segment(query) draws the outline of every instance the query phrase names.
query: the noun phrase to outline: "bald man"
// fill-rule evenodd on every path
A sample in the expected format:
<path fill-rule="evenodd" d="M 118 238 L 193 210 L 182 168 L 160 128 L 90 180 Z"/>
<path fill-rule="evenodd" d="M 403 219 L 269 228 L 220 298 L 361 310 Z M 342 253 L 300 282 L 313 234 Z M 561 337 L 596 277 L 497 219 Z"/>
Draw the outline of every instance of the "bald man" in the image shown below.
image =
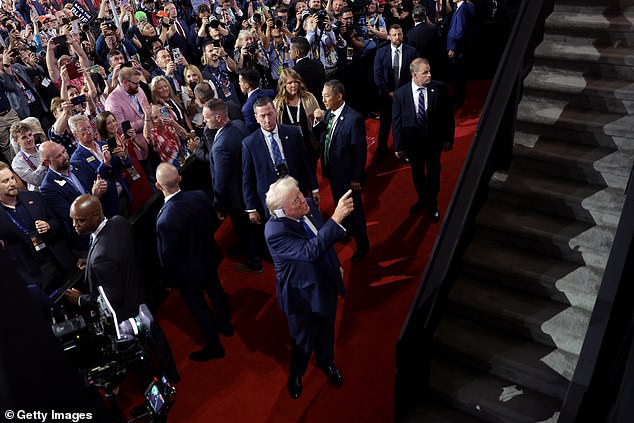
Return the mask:
<path fill-rule="evenodd" d="M 163 163 L 158 166 L 156 174 L 156 187 L 165 195 L 165 203 L 157 216 L 157 246 L 164 283 L 170 286 L 177 286 L 185 303 L 195 319 L 207 344 L 201 349 L 190 353 L 189 358 L 194 361 L 206 361 L 224 357 L 225 352 L 218 335 L 218 331 L 228 336 L 232 336 L 234 331 L 230 319 L 230 310 L 226 295 L 219 280 L 217 269 L 223 257 L 214 237 L 214 230 L 218 223 L 211 201 L 203 191 L 181 192 L 179 185 L 181 178 L 176 168 L 172 164 Z M 205 294 L 210 298 L 216 312 L 216 319 L 208 306 Z"/>
<path fill-rule="evenodd" d="M 149 304 L 147 289 L 143 282 L 141 265 L 136 249 L 130 224 L 124 217 L 116 216 L 108 220 L 104 216 L 101 203 L 96 196 L 85 194 L 75 199 L 70 207 L 70 215 L 75 231 L 80 235 L 89 235 L 91 240 L 85 270 L 85 286 L 88 292 L 84 294 L 76 289 L 66 290 L 66 297 L 69 301 L 82 307 L 97 307 L 98 287 L 102 286 L 109 301 L 117 315 L 118 322 L 137 316 L 140 304 Z M 163 369 L 172 381 L 180 380 L 169 345 L 157 322 L 154 322 L 151 335 L 147 339 L 149 345 L 155 353 Z M 143 375 L 145 379 L 152 375 Z"/>

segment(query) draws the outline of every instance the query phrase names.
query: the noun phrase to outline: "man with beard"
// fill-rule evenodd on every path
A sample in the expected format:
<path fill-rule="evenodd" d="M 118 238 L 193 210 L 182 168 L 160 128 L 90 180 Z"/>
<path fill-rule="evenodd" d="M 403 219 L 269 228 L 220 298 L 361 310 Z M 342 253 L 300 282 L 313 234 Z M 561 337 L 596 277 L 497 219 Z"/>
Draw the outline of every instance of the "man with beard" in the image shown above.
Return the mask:
<path fill-rule="evenodd" d="M 225 52 L 223 48 L 213 41 L 208 41 L 203 46 L 203 56 L 202 61 L 205 65 L 201 71 L 204 78 L 214 84 L 218 97 L 223 100 L 230 100 L 239 105 L 236 89 L 229 77 L 229 72 L 235 72 L 236 68 L 236 62 Z"/>

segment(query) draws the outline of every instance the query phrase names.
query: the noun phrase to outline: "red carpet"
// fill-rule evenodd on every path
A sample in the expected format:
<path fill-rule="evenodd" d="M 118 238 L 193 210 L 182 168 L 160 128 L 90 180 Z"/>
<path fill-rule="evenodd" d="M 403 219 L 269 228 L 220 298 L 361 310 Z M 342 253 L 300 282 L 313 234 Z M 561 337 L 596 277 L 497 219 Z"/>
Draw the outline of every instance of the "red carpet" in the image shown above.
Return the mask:
<path fill-rule="evenodd" d="M 172 347 L 182 379 L 177 386 L 176 403 L 168 419 L 173 422 L 359 422 L 388 422 L 393 420 L 394 346 L 441 224 L 431 224 L 426 215 L 409 216 L 408 210 L 415 198 L 409 167 L 389 157 L 377 165 L 373 164 L 379 120 L 368 120 L 368 164 L 364 200 L 371 251 L 361 263 L 351 265 L 350 258 L 354 250 L 354 242 L 336 245 L 346 273 L 347 298 L 339 303 L 335 359 L 344 376 L 344 386 L 338 389 L 328 384 L 324 375 L 314 367 L 314 358 L 303 380 L 305 389 L 299 400 L 291 400 L 286 388 L 290 348 L 285 319 L 276 302 L 273 265 L 265 262 L 265 272 L 260 275 L 242 275 L 233 270 L 232 256 L 225 259 L 220 268 L 220 277 L 231 304 L 236 334 L 231 338 L 221 338 L 228 355 L 223 359 L 204 363 L 191 362 L 186 355 L 203 344 L 202 337 L 178 294 L 173 293 L 159 310 L 159 319 Z M 472 100 L 456 112 L 456 136 L 454 149 L 442 157 L 442 175 L 439 207 L 443 216 L 470 144 L 481 109 L 489 87 L 489 82 L 477 82 L 469 85 L 468 93 Z M 224 251 L 235 242 L 227 222 L 216 234 L 219 244 Z M 326 180 L 321 182 L 323 212 L 330 213 L 334 209 Z M 135 390 L 128 383 L 120 396 L 123 403 L 139 403 L 139 397 L 128 392 Z"/>

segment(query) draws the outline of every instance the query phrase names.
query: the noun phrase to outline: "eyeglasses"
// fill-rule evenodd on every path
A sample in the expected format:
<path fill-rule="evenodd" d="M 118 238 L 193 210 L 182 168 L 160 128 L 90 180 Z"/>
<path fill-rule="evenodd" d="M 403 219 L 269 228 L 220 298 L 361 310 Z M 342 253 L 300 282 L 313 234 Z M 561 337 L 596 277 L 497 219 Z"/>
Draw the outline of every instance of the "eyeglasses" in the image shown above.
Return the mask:
<path fill-rule="evenodd" d="M 288 81 L 287 80 L 286 85 L 298 85 L 300 84 L 299 81 L 293 80 L 292 81 Z"/>
<path fill-rule="evenodd" d="M 130 80 L 125 80 L 129 83 L 132 84 L 136 87 L 138 87 L 140 84 L 140 82 L 135 82 Z"/>

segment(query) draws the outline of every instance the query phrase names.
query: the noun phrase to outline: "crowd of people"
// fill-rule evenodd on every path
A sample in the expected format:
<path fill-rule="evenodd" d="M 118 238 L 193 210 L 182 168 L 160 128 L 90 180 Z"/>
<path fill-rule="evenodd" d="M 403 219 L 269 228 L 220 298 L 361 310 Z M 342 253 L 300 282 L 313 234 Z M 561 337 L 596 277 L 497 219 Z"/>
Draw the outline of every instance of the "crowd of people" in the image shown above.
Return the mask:
<path fill-rule="evenodd" d="M 115 309 L 127 318 L 146 298 L 138 270 L 128 224 L 119 216 L 130 217 L 140 211 L 155 191 L 162 191 L 166 201 L 156 224 L 164 287 L 178 287 L 208 344 L 189 356 L 197 362 L 222 357 L 225 353 L 217 333 L 232 336 L 229 306 L 216 271 L 222 255 L 213 238 L 213 230 L 229 217 L 236 232 L 243 261 L 234 266 L 239 273 L 262 273 L 262 259 L 271 255 L 276 268 L 279 304 L 288 316 L 293 349 L 289 390 L 293 399 L 301 395 L 301 378 L 314 347 L 320 366 L 333 384 L 342 385 L 343 378 L 333 362 L 334 300 L 343 293 L 342 276 L 332 244 L 347 233 L 356 241 L 352 262 L 362 261 L 370 250 L 361 193 L 365 185 L 367 146 L 364 118 L 346 103 L 346 86 L 331 76 L 352 61 L 374 52 L 374 80 L 381 99 L 377 159 L 387 157 L 389 131 L 393 131 L 395 158 L 409 162 L 418 199 L 409 212 L 427 211 L 435 223 L 441 218 L 437 203 L 440 179 L 440 153 L 452 148 L 454 127 L 452 107 L 462 106 L 476 19 L 496 19 L 508 13 L 506 1 L 418 0 L 262 0 L 115 1 L 3 0 L 0 18 L 0 244 L 43 309 L 50 312 L 50 300 L 74 270 L 87 268 L 84 288 L 66 291 L 68 302 L 89 307 L 97 286 L 109 287 Z M 188 159 L 208 163 L 212 198 L 201 192 L 181 193 L 178 172 Z M 329 183 L 336 208 L 330 224 L 317 217 L 320 197 L 317 165 Z M 178 380 L 166 339 L 157 348 Z M 311 213 L 309 228 L 280 225 L 285 218 L 296 223 Z M 430 70 L 436 69 L 453 87 L 452 98 Z M 311 285 L 331 283 L 330 289 L 311 289 Z M 301 266 L 301 262 L 313 262 L 313 271 Z M 204 296 L 210 296 L 215 310 L 210 310 Z"/>

